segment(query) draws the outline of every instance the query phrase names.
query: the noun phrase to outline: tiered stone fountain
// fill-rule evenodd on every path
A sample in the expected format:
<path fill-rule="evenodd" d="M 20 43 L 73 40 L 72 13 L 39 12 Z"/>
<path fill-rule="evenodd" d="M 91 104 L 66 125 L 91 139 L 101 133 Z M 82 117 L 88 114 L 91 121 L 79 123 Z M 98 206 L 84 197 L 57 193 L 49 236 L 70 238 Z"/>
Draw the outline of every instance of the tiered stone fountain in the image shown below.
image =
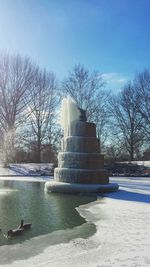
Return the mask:
<path fill-rule="evenodd" d="M 64 131 L 64 137 L 61 144 L 62 148 L 62 152 L 59 152 L 58 157 L 58 168 L 55 168 L 54 173 L 54 181 L 47 182 L 45 185 L 46 190 L 51 192 L 74 193 L 80 193 L 99 192 L 103 192 L 114 191 L 118 189 L 118 184 L 109 184 L 109 178 L 107 170 L 104 169 L 104 156 L 100 154 L 100 150 L 99 139 L 96 138 L 96 126 L 94 123 L 86 122 L 86 117 L 85 112 L 77 107 L 73 100 L 69 98 L 69 100 L 65 100 L 63 115 L 67 121 L 63 121 Z M 70 109 L 74 110 L 72 115 Z"/>

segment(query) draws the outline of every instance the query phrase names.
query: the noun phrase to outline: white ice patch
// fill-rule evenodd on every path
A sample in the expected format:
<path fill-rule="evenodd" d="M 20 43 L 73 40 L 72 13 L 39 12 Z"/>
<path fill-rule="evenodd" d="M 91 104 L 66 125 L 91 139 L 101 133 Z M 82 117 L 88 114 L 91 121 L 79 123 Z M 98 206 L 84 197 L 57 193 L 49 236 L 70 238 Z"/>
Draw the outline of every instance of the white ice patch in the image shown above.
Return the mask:
<path fill-rule="evenodd" d="M 78 209 L 82 216 L 86 217 L 90 223 L 94 223 L 96 225 L 97 231 L 94 235 L 86 239 L 78 238 L 65 243 L 62 239 L 62 243 L 57 245 L 49 246 L 48 243 L 52 241 L 52 236 L 48 235 L 44 237 L 39 237 L 31 241 L 24 243 L 12 246 L 12 252 L 14 253 L 18 251 L 19 247 L 21 248 L 24 256 L 27 250 L 32 252 L 32 257 L 20 260 L 17 259 L 12 261 L 11 267 L 30 267 L 34 266 L 51 267 L 71 267 L 69 266 L 76 267 L 128 267 L 134 266 L 141 267 L 150 267 L 150 253 L 149 255 L 150 240 L 149 236 L 150 230 L 150 206 L 149 208 L 150 198 L 148 192 L 150 193 L 150 179 L 148 178 L 141 179 L 141 178 L 132 179 L 128 178 L 115 178 L 114 181 L 112 177 L 112 182 L 117 182 L 122 185 L 120 191 L 108 194 L 102 199 L 98 199 L 98 201 L 83 206 Z M 0 260 L 2 256 L 2 249 L 5 254 L 6 258 L 10 255 L 6 246 L 0 248 Z M 35 255 L 37 246 L 41 247 L 41 249 L 37 255 Z M 4 266 L 6 267 L 11 266 L 7 264 Z M 145 185 L 148 190 L 145 190 Z M 83 229 L 81 225 L 80 230 Z M 46 245 L 45 249 L 42 248 Z M 68 229 L 66 233 L 67 236 Z M 32 245 L 30 244 L 34 241 Z"/>
<path fill-rule="evenodd" d="M 71 123 L 72 122 L 76 120 L 79 120 L 80 116 L 80 112 L 75 101 L 70 97 L 68 95 L 68 97 L 63 99 L 62 101 L 61 112 L 61 126 L 63 127 L 64 131 L 64 137 L 70 136 L 69 135 L 69 131 Z"/>

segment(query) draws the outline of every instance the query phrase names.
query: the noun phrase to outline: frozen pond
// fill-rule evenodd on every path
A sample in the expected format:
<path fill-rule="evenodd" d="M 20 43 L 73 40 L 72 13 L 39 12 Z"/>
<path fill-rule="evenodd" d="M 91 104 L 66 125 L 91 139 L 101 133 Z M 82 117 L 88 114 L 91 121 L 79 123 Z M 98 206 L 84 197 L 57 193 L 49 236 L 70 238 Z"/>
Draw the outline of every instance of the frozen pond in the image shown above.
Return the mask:
<path fill-rule="evenodd" d="M 1 181 L 0 182 L 0 227 L 2 230 L 0 233 L 0 264 L 10 263 L 13 259 L 18 259 L 28 257 L 39 252 L 47 246 L 63 242 L 67 242 L 73 238 L 80 237 L 85 238 L 96 232 L 94 224 L 87 223 L 83 217 L 81 217 L 75 208 L 80 205 L 88 203 L 95 200 L 95 197 L 88 196 L 70 195 L 48 194 L 44 192 L 44 183 L 42 182 L 8 181 L 9 180 Z M 33 227 L 22 235 L 8 240 L 5 235 L 9 229 L 14 229 L 18 227 L 22 218 L 26 222 L 32 222 Z M 26 242 L 30 241 L 33 240 L 33 248 L 31 245 L 30 250 L 25 251 Z M 47 235 L 46 241 L 42 245 L 42 240 L 38 248 L 38 237 L 44 237 Z M 24 250 L 24 255 L 21 253 L 20 248 L 14 254 L 14 249 L 20 244 Z"/>
<path fill-rule="evenodd" d="M 119 183 L 120 187 L 119 191 L 113 193 L 105 194 L 103 198 L 100 198 L 96 201 L 79 207 L 78 210 L 81 215 L 87 219 L 87 222 L 83 221 L 80 225 L 70 228 L 65 228 L 44 234 L 39 234 L 32 237 L 26 237 L 22 240 L 17 239 L 12 241 L 16 243 L 12 245 L 11 241 L 0 247 L 0 266 L 11 267 L 30 267 L 34 266 L 41 267 L 59 267 L 79 267 L 83 266 L 94 267 L 106 266 L 110 267 L 131 266 L 139 266 L 150 267 L 150 258 L 149 253 L 150 241 L 148 233 L 150 232 L 150 211 L 149 207 L 150 199 L 150 178 L 136 177 L 111 177 L 110 181 Z M 6 199 L 5 194 L 10 194 L 9 190 L 20 190 L 20 194 L 28 194 L 27 190 L 31 186 L 23 182 L 16 189 L 16 182 L 12 182 L 15 186 L 11 187 L 1 187 L 1 194 L 0 203 L 3 198 Z M 77 196 L 68 196 L 63 195 L 66 200 L 65 205 L 70 205 L 71 198 L 77 199 L 81 198 L 83 203 L 84 198 Z M 62 218 L 64 206 L 61 201 L 55 206 L 59 207 L 60 216 L 56 219 Z M 39 195 L 43 194 L 44 198 L 54 197 L 57 195 L 45 195 L 42 189 L 44 185 L 43 182 L 40 186 Z M 70 217 L 68 213 L 64 216 L 67 221 L 67 225 Z M 16 221 L 14 226 L 18 225 L 19 217 Z M 6 213 L 6 222 L 9 217 Z M 31 220 L 27 215 L 26 219 Z M 3 231 L 0 237 L 3 238 Z M 34 225 L 31 233 L 36 226 Z M 26 179 L 23 177 L 17 179 Z M 50 202 L 48 205 L 50 211 Z M 33 183 L 33 189 L 35 186 Z M 23 199 L 26 199 L 24 195 Z M 2 210 L 0 206 L 1 214 Z"/>

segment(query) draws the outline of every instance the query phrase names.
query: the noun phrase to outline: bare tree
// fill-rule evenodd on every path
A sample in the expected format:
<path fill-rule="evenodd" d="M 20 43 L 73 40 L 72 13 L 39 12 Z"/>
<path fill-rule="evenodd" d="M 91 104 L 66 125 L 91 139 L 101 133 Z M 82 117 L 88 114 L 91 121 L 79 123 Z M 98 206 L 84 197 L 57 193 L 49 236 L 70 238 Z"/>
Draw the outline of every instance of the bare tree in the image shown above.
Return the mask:
<path fill-rule="evenodd" d="M 35 85 L 33 89 L 30 93 L 30 102 L 28 106 L 29 114 L 32 114 L 29 118 L 29 122 L 33 135 L 32 142 L 34 142 L 36 151 L 37 151 L 37 161 L 41 163 L 41 152 L 43 148 L 44 142 L 48 141 L 51 142 L 53 129 L 55 124 L 56 111 L 57 103 L 58 105 L 57 90 L 57 85 L 55 77 L 53 73 L 48 73 L 44 70 L 43 72 L 39 70 L 36 76 L 36 80 Z"/>
<path fill-rule="evenodd" d="M 144 135 L 142 127 L 143 122 L 142 119 L 137 111 L 137 108 L 134 100 L 135 98 L 135 92 L 131 84 L 127 84 L 119 95 L 117 96 L 112 97 L 111 104 L 111 109 L 113 116 L 114 114 L 114 120 L 113 122 L 114 132 L 116 129 L 115 138 L 117 137 L 118 138 L 118 142 L 122 145 L 123 144 L 129 154 L 130 158 L 130 160 L 134 160 L 135 155 L 138 153 L 144 141 Z"/>
<path fill-rule="evenodd" d="M 25 114 L 24 112 L 26 107 L 25 94 L 27 97 L 27 91 L 31 88 L 36 69 L 28 58 L 22 58 L 20 55 L 12 56 L 4 54 L 1 54 L 0 57 L 0 123 L 2 128 L 6 131 L 15 127 L 15 128 L 21 123 L 23 119 Z"/>
<path fill-rule="evenodd" d="M 123 160 L 127 160 L 128 158 L 127 152 L 126 152 L 124 147 L 119 145 L 121 144 L 119 143 L 117 143 L 117 139 L 115 140 L 111 140 L 111 144 L 107 145 L 105 148 L 106 160 L 110 162 L 113 162 Z"/>
<path fill-rule="evenodd" d="M 93 119 L 96 112 L 97 107 L 98 109 L 98 104 L 96 100 L 100 95 L 102 89 L 104 85 L 104 83 L 102 79 L 102 76 L 97 72 L 90 73 L 88 69 L 86 69 L 83 65 L 79 64 L 73 68 L 72 72 L 70 72 L 67 78 L 63 81 L 62 86 L 63 92 L 65 95 L 69 94 L 76 102 L 79 106 L 79 107 L 84 109 L 85 110 L 87 115 L 87 119 L 89 120 Z"/>
<path fill-rule="evenodd" d="M 83 108 L 86 112 L 87 118 L 88 121 L 92 121 L 96 124 L 97 128 L 97 135 L 100 141 L 100 149 L 102 149 L 108 137 L 109 133 L 107 129 L 108 122 L 110 116 L 108 106 L 108 101 L 110 94 L 109 90 L 104 90 L 105 83 L 102 78 L 102 75 L 95 71 L 91 73 L 83 65 L 79 64 L 73 68 L 72 72 L 69 73 L 68 77 L 64 80 L 62 84 L 63 88 L 63 92 L 67 95 L 68 94 L 75 99 L 79 107 Z"/>
<path fill-rule="evenodd" d="M 150 139 L 150 71 L 148 70 L 146 70 L 136 75 L 133 83 L 133 87 L 135 91 L 136 95 L 136 100 L 135 98 L 137 109 L 137 110 L 141 115 L 144 121 L 143 125 L 144 129 L 144 131 L 149 141 Z"/>
<path fill-rule="evenodd" d="M 36 70 L 36 68 L 31 62 L 28 58 L 23 58 L 19 55 L 12 56 L 7 54 L 1 53 L 0 56 L 0 120 L 1 136 L 6 142 L 8 147 L 8 142 L 13 148 L 14 144 L 14 140 L 15 132 L 17 128 L 25 119 L 26 103 L 25 98 L 27 102 L 28 96 L 27 91 L 31 88 Z"/>
<path fill-rule="evenodd" d="M 110 92 L 108 91 L 101 90 L 101 94 L 95 100 L 95 111 L 96 111 L 93 118 L 93 121 L 96 125 L 97 135 L 100 141 L 100 151 L 102 151 L 105 145 L 105 143 L 109 136 L 109 123 L 111 115 L 110 116 L 109 108 L 109 104 L 108 106 L 110 96 Z"/>

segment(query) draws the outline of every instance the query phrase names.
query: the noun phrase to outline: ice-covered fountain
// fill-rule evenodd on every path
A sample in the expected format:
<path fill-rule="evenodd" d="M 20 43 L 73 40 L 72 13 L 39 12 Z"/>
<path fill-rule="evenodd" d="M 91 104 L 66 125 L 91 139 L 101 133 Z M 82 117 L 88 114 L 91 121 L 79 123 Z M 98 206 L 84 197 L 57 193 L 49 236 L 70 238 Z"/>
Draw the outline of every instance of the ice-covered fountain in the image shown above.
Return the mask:
<path fill-rule="evenodd" d="M 62 100 L 61 120 L 61 124 L 63 128 L 64 132 L 64 137 L 62 138 L 61 149 L 62 150 L 58 155 L 58 167 L 54 171 L 54 181 L 46 182 L 45 187 L 46 191 L 54 192 L 71 193 L 82 193 L 99 192 L 103 192 L 114 191 L 118 189 L 118 185 L 116 184 L 109 183 L 109 178 L 107 170 L 104 169 L 104 156 L 100 154 L 100 149 L 99 140 L 96 136 L 96 124 L 86 121 L 86 115 L 84 110 L 80 109 L 72 98 L 68 97 Z"/>

